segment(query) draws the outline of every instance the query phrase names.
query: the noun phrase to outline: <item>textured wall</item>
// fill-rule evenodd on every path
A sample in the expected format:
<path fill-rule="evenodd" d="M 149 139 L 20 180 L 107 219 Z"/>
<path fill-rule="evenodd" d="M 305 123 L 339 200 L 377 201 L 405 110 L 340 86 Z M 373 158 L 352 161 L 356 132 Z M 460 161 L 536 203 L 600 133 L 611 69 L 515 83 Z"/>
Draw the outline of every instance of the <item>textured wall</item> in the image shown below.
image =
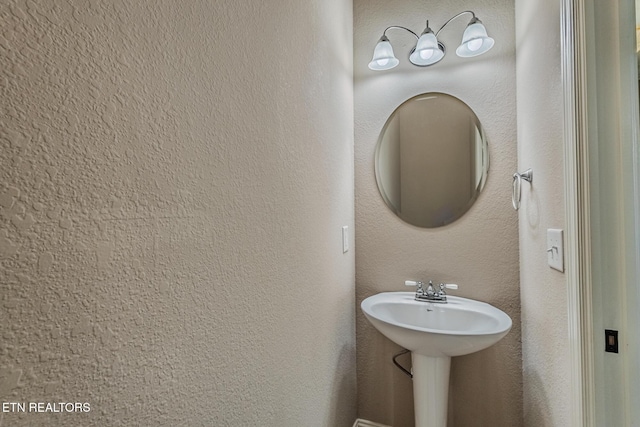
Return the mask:
<path fill-rule="evenodd" d="M 566 280 L 564 274 L 549 268 L 547 262 L 546 229 L 551 228 L 564 228 L 563 137 L 563 94 L 561 76 L 560 27 L 560 2 L 553 0 L 517 0 L 516 5 L 518 107 L 518 162 L 520 171 L 531 167 L 534 172 L 533 185 L 523 185 L 522 206 L 519 213 L 520 247 L 520 280 L 521 285 L 524 407 L 525 425 L 533 427 L 557 427 L 570 425 L 570 409 L 566 399 L 570 394 L 569 359 Z"/>
<path fill-rule="evenodd" d="M 506 0 L 428 2 L 413 0 L 392 3 L 381 0 L 355 0 L 354 45 L 356 153 L 357 301 L 381 291 L 405 291 L 403 281 L 410 278 L 459 283 L 460 289 L 455 294 L 488 302 L 507 312 L 513 319 L 514 327 L 507 337 L 490 349 L 452 360 L 449 426 L 518 426 L 522 424 L 521 354 L 517 216 L 511 205 L 511 176 L 516 168 L 516 105 L 514 4 Z M 402 222 L 386 207 L 378 192 L 373 171 L 374 152 L 379 133 L 389 115 L 405 100 L 420 93 L 432 91 L 448 93 L 461 99 L 473 109 L 482 123 L 489 141 L 491 168 L 485 189 L 474 206 L 459 220 L 448 226 L 435 229 L 420 229 Z M 391 356 L 399 348 L 376 331 L 357 309 L 358 405 L 359 417 L 399 427 L 413 426 L 412 382 L 391 364 Z M 387 25 L 404 25 L 420 33 L 424 27 L 424 19 L 429 18 L 434 31 L 454 14 L 468 9 L 475 10 L 497 42 L 494 49 L 484 56 L 467 60 L 457 57 L 454 52 L 469 18 L 460 18 L 440 34 L 449 51 L 443 62 L 425 70 L 408 65 L 407 55 L 416 38 L 406 33 L 392 30 L 388 33 L 401 64 L 391 71 L 375 73 L 366 68 L 376 42 Z"/>
<path fill-rule="evenodd" d="M 90 402 L 91 412 L 83 414 L 0 414 L 4 426 L 68 425 L 349 426 L 355 418 L 355 340 L 354 251 L 342 254 L 341 225 L 353 225 L 353 141 L 352 6 L 350 0 L 208 1 L 89 1 L 4 0 L 0 4 L 0 402 Z"/>

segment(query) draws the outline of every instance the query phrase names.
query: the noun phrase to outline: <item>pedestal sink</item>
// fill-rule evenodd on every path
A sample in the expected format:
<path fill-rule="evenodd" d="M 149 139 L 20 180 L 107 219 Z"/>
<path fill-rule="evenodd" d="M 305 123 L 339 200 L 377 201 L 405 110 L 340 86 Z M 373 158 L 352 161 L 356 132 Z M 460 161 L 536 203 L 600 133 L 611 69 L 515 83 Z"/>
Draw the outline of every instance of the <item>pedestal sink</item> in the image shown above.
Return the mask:
<path fill-rule="evenodd" d="M 447 296 L 447 304 L 415 301 L 413 292 L 385 292 L 368 297 L 360 305 L 366 317 L 377 330 L 399 345 L 411 351 L 412 361 L 415 419 L 415 427 L 446 427 L 449 374 L 451 357 L 469 354 L 486 348 L 496 343 L 508 333 L 512 325 L 511 318 L 504 312 L 488 304 L 473 300 L 454 296 Z"/>

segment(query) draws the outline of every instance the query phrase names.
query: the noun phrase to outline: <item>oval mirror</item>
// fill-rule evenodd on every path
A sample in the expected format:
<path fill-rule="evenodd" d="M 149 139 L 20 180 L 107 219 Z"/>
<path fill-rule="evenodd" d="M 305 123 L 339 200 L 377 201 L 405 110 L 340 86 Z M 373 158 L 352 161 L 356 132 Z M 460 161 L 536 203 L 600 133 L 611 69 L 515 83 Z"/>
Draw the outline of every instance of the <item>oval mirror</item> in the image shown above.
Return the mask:
<path fill-rule="evenodd" d="M 419 227 L 432 228 L 449 224 L 463 216 L 475 202 L 484 186 L 489 168 L 488 144 L 477 116 L 465 103 L 455 97 L 440 93 L 426 93 L 407 100 L 392 113 L 381 132 L 375 152 L 375 174 L 379 190 L 388 207 L 402 220 Z"/>

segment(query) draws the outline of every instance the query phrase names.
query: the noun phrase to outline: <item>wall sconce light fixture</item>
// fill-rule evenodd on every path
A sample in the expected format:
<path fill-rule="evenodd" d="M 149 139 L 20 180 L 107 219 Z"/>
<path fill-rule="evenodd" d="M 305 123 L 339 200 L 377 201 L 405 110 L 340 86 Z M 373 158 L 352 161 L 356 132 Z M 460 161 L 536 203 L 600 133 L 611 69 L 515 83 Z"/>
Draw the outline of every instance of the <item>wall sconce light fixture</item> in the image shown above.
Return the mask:
<path fill-rule="evenodd" d="M 430 66 L 438 62 L 445 56 L 446 50 L 445 46 L 436 39 L 439 34 L 452 20 L 468 12 L 472 17 L 463 34 L 461 44 L 456 50 L 456 54 L 461 57 L 472 57 L 480 55 L 491 49 L 494 44 L 494 39 L 488 36 L 485 27 L 472 11 L 464 11 L 452 17 L 434 34 L 429 25 L 429 21 L 427 20 L 425 29 L 419 37 L 413 30 L 400 26 L 391 26 L 385 29 L 375 48 L 372 60 L 368 65 L 370 69 L 378 71 L 391 69 L 398 65 L 399 61 L 395 56 L 390 42 L 386 35 L 387 31 L 391 29 L 401 29 L 409 32 L 415 36 L 417 40 L 416 46 L 410 52 L 409 59 L 412 64 L 422 67 Z"/>

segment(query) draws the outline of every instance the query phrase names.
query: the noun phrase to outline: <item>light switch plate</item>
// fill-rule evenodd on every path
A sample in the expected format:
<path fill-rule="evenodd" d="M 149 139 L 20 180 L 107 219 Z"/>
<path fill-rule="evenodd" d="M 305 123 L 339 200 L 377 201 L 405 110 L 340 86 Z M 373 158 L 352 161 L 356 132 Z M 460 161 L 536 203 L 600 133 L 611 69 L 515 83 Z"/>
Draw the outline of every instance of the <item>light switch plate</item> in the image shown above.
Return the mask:
<path fill-rule="evenodd" d="M 342 230 L 343 254 L 344 253 L 348 252 L 349 248 L 349 239 L 348 226 L 344 226 L 343 225 Z"/>
<path fill-rule="evenodd" d="M 547 251 L 548 263 L 550 267 L 564 273 L 564 255 L 563 234 L 563 230 L 559 229 L 547 229 Z"/>

